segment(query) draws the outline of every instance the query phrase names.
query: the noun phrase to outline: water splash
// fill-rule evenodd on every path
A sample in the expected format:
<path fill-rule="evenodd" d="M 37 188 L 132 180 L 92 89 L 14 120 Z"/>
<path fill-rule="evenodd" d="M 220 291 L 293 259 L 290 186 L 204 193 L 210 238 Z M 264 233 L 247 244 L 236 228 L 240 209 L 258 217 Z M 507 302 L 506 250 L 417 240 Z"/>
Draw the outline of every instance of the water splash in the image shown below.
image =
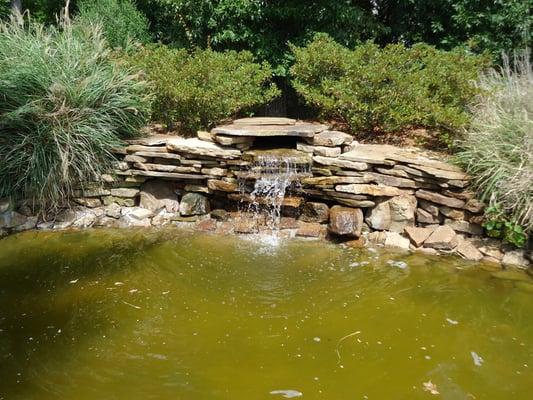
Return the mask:
<path fill-rule="evenodd" d="M 239 186 L 241 201 L 244 205 L 241 209 L 241 214 L 253 219 L 272 236 L 276 236 L 278 231 L 281 218 L 281 211 L 287 195 L 301 186 L 300 179 L 310 175 L 311 164 L 303 162 L 301 157 L 293 157 L 274 154 L 257 155 L 246 171 L 240 175 Z M 253 188 L 249 185 L 253 181 Z"/>

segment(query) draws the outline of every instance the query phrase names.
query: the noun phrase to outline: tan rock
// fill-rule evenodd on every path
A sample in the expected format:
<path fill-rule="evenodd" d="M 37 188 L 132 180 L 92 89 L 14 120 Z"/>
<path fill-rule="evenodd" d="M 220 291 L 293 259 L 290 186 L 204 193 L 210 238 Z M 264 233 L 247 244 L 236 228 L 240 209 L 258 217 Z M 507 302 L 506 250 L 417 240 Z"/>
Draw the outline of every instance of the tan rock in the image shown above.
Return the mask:
<path fill-rule="evenodd" d="M 214 143 L 203 141 L 197 138 L 192 138 L 188 139 L 182 138 L 174 138 L 167 141 L 167 149 L 173 152 L 182 153 L 200 156 L 213 157 L 227 159 L 234 159 L 241 156 L 241 151 L 234 149 L 220 146 Z"/>
<path fill-rule="evenodd" d="M 311 222 L 324 223 L 329 220 L 329 207 L 325 203 L 315 202 L 308 202 L 304 205 L 300 219 L 305 222 Z"/>
<path fill-rule="evenodd" d="M 215 180 L 209 179 L 207 183 L 209 190 L 227 192 L 235 192 L 238 190 L 238 186 L 235 184 L 220 180 Z"/>
<path fill-rule="evenodd" d="M 405 250 L 409 250 L 410 241 L 406 238 L 396 232 L 384 232 L 385 236 L 384 246 L 389 247 L 397 248 Z"/>
<path fill-rule="evenodd" d="M 435 203 L 453 208 L 461 208 L 465 205 L 464 201 L 456 198 L 448 197 L 442 195 L 438 193 L 426 191 L 427 190 L 419 190 L 415 193 L 415 197 L 430 201 Z"/>
<path fill-rule="evenodd" d="M 387 160 L 387 156 L 393 152 L 399 150 L 396 147 L 387 145 L 365 144 L 359 144 L 354 146 L 351 151 L 342 154 L 341 159 L 372 164 L 388 165 L 391 166 L 395 164 L 395 162 L 391 160 Z"/>
<path fill-rule="evenodd" d="M 398 188 L 382 185 L 358 184 L 349 184 L 347 185 L 337 185 L 335 188 L 336 191 L 357 194 L 361 194 L 373 196 L 378 197 L 390 197 L 399 196 L 406 193 Z"/>
<path fill-rule="evenodd" d="M 325 131 L 314 135 L 313 140 L 313 144 L 316 146 L 334 147 L 351 144 L 353 141 L 353 137 L 350 135 L 343 132 L 337 131 Z"/>
<path fill-rule="evenodd" d="M 259 126 L 266 125 L 295 125 L 297 121 L 294 119 L 282 117 L 252 117 L 248 118 L 242 118 L 234 120 L 232 124 L 239 125 L 255 125 Z"/>
<path fill-rule="evenodd" d="M 447 217 L 454 220 L 465 220 L 465 214 L 463 210 L 454 209 L 446 206 L 441 206 L 439 209 L 441 214 L 442 214 Z"/>
<path fill-rule="evenodd" d="M 424 245 L 426 247 L 432 248 L 440 250 L 451 250 L 455 248 L 458 244 L 458 240 L 457 235 L 453 229 L 446 225 L 440 226 L 436 229 L 433 232 L 429 237 L 429 238 L 425 240 Z"/>
<path fill-rule="evenodd" d="M 363 171 L 369 168 L 368 164 L 363 162 L 355 162 L 347 160 L 343 160 L 339 158 L 335 158 L 319 156 L 314 156 L 312 160 L 318 164 L 329 166 L 334 166 L 342 168 L 351 169 L 359 171 Z"/>
<path fill-rule="evenodd" d="M 100 207 L 102 205 L 102 201 L 98 198 L 78 198 L 74 199 L 74 201 L 79 204 L 85 207 L 92 208 Z"/>
<path fill-rule="evenodd" d="M 308 223 L 302 222 L 297 232 L 296 231 L 296 236 L 307 237 L 320 237 L 321 234 L 323 230 L 322 226 L 318 223 Z"/>
<path fill-rule="evenodd" d="M 483 255 L 471 242 L 464 240 L 460 240 L 456 248 L 456 252 L 464 258 L 468 260 L 475 261 L 479 261 L 483 259 Z"/>
<path fill-rule="evenodd" d="M 327 126 L 319 124 L 302 122 L 295 122 L 294 124 L 286 125 L 270 125 L 260 124 L 256 125 L 253 121 L 250 123 L 235 123 L 217 127 L 211 131 L 217 135 L 238 136 L 263 137 L 279 136 L 298 137 L 312 137 L 317 133 L 321 132 L 327 129 Z"/>
<path fill-rule="evenodd" d="M 213 142 L 215 141 L 214 137 L 216 136 L 210 132 L 204 131 L 197 131 L 197 137 L 201 140 L 207 141 L 209 142 Z"/>
<path fill-rule="evenodd" d="M 418 227 L 410 226 L 406 226 L 404 231 L 407 236 L 413 244 L 413 245 L 417 247 L 421 247 L 425 240 L 429 238 L 429 236 L 433 233 L 434 229 Z"/>
<path fill-rule="evenodd" d="M 357 208 L 350 208 L 339 206 L 333 206 L 330 210 L 330 220 L 328 228 L 330 232 L 337 235 L 353 237 L 360 237 L 364 221 L 363 218 L 363 214 L 361 210 Z"/>
<path fill-rule="evenodd" d="M 445 220 L 445 225 L 450 226 L 454 230 L 458 232 L 470 234 L 471 235 L 475 235 L 479 236 L 483 235 L 483 227 L 480 225 L 468 222 L 469 221 L 464 221 L 450 220 Z"/>
<path fill-rule="evenodd" d="M 319 146 L 315 146 L 313 149 L 313 154 L 318 156 L 331 157 L 337 157 L 337 156 L 341 155 L 341 148 L 339 147 L 331 147 Z"/>
<path fill-rule="evenodd" d="M 112 196 L 126 198 L 135 198 L 139 193 L 139 189 L 133 188 L 114 188 L 110 190 L 111 197 Z"/>
<path fill-rule="evenodd" d="M 243 144 L 252 145 L 254 141 L 254 137 L 238 136 L 231 136 L 219 135 L 215 135 L 214 140 L 218 143 L 225 146 L 230 146 L 238 144 Z"/>
<path fill-rule="evenodd" d="M 155 212 L 165 209 L 169 213 L 175 213 L 179 211 L 179 203 L 178 198 L 175 192 L 175 185 L 171 182 L 159 180 L 152 180 L 147 182 L 141 187 L 140 198 L 140 207 Z"/>

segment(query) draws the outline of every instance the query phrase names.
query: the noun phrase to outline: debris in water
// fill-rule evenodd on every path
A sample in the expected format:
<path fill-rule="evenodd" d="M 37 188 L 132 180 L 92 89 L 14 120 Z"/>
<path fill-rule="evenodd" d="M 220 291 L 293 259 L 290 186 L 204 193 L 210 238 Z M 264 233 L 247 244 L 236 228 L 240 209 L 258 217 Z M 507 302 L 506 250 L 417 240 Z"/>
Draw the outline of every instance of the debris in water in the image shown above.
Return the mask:
<path fill-rule="evenodd" d="M 451 318 L 446 318 L 446 320 L 449 324 L 453 325 L 457 325 L 459 322 L 455 320 L 449 319 Z"/>
<path fill-rule="evenodd" d="M 134 305 L 125 301 L 122 301 L 123 303 L 136 309 L 141 309 L 141 307 L 139 306 Z"/>
<path fill-rule="evenodd" d="M 475 352 L 472 351 L 470 354 L 471 354 L 473 361 L 476 366 L 482 366 L 484 359 Z"/>
<path fill-rule="evenodd" d="M 434 395 L 438 395 L 440 394 L 437 389 L 437 385 L 433 383 L 430 381 L 423 383 L 423 387 L 424 391 L 426 391 L 430 392 L 430 394 Z"/>
<path fill-rule="evenodd" d="M 401 269 L 405 269 L 408 267 L 407 263 L 406 263 L 402 261 L 398 261 L 390 260 L 386 262 L 391 266 L 393 266 Z"/>
<path fill-rule="evenodd" d="M 122 282 L 115 282 L 114 285 L 117 286 L 121 286 L 125 284 Z"/>
<path fill-rule="evenodd" d="M 73 284 L 74 284 L 78 282 L 79 281 L 79 277 L 78 279 L 72 280 L 68 283 Z"/>
<path fill-rule="evenodd" d="M 321 340 L 321 338 L 319 337 L 315 337 L 312 339 L 316 342 L 320 342 Z"/>
<path fill-rule="evenodd" d="M 275 395 L 280 395 L 285 398 L 290 398 L 299 397 L 303 396 L 303 393 L 295 390 L 273 390 L 275 391 L 271 391 L 270 394 Z"/>

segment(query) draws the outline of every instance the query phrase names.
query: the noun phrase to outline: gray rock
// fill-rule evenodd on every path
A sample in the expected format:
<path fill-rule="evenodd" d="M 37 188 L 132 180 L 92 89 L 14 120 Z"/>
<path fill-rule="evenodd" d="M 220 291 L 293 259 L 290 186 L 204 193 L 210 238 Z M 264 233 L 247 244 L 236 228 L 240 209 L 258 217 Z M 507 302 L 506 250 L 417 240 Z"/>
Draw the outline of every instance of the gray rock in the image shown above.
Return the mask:
<path fill-rule="evenodd" d="M 118 204 L 114 203 L 111 204 L 105 208 L 105 215 L 109 217 L 117 219 L 120 218 L 121 214 L 121 208 Z"/>
<path fill-rule="evenodd" d="M 135 198 L 139 193 L 139 189 L 133 188 L 115 188 L 110 190 L 111 197 L 112 196 L 124 198 Z"/>
<path fill-rule="evenodd" d="M 377 230 L 388 230 L 390 227 L 392 221 L 390 205 L 388 201 L 382 201 L 368 211 L 365 221 L 372 229 Z"/>
<path fill-rule="evenodd" d="M 454 230 L 458 232 L 465 233 L 472 235 L 479 235 L 477 236 L 483 235 L 483 229 L 481 225 L 473 223 L 466 221 L 458 221 L 446 219 L 444 224 L 450 226 Z"/>
<path fill-rule="evenodd" d="M 209 202 L 205 196 L 201 194 L 197 193 L 187 193 L 182 197 L 180 205 L 179 210 L 181 216 L 187 216 L 202 215 L 207 214 L 210 210 Z"/>
<path fill-rule="evenodd" d="M 393 152 L 398 150 L 398 148 L 393 146 L 387 145 L 365 144 L 359 144 L 355 146 L 354 145 L 351 151 L 343 153 L 343 154 L 340 158 L 347 160 L 381 165 L 388 165 L 390 166 L 395 164 L 395 161 L 387 160 L 387 156 Z"/>
<path fill-rule="evenodd" d="M 415 213 L 417 205 L 417 199 L 413 196 L 406 195 L 394 197 L 388 201 L 390 207 L 391 221 L 389 229 L 391 231 L 399 233 L 403 232 L 406 226 L 414 226 L 415 220 Z"/>
<path fill-rule="evenodd" d="M 8 211 L 0 215 L 0 229 L 11 229 L 22 225 L 27 223 L 27 217 L 17 212 L 13 211 Z"/>
<path fill-rule="evenodd" d="M 132 198 L 124 198 L 112 196 L 104 196 L 106 197 L 102 197 L 103 205 L 108 206 L 114 204 L 125 207 L 131 207 L 135 206 L 135 200 Z"/>
<path fill-rule="evenodd" d="M 32 217 L 27 217 L 27 218 L 26 222 L 13 228 L 14 233 L 15 232 L 20 232 L 28 230 L 35 229 L 37 225 L 38 221 L 38 217 L 34 216 L 30 216 Z"/>
<path fill-rule="evenodd" d="M 313 149 L 313 154 L 318 156 L 331 157 L 337 157 L 337 156 L 341 155 L 341 148 L 339 147 L 331 147 L 319 146 L 315 146 Z"/>
<path fill-rule="evenodd" d="M 327 129 L 327 126 L 319 124 L 302 122 L 295 122 L 294 124 L 284 125 L 256 125 L 254 121 L 250 121 L 248 124 L 242 123 L 235 123 L 214 128 L 211 132 L 219 135 L 238 136 L 261 137 L 281 136 L 296 137 L 312 137 L 317 133 L 321 132 Z"/>
<path fill-rule="evenodd" d="M 324 131 L 317 134 L 313 136 L 313 144 L 316 146 L 335 147 L 343 145 L 350 145 L 353 141 L 353 137 L 350 135 L 343 132 L 337 131 Z"/>
<path fill-rule="evenodd" d="M 426 247 L 432 248 L 440 250 L 451 250 L 455 248 L 458 244 L 458 240 L 457 235 L 453 229 L 446 225 L 440 226 L 425 240 L 424 245 Z"/>
<path fill-rule="evenodd" d="M 8 198 L 3 198 L 1 199 L 0 200 L 0 214 L 2 214 L 13 210 L 13 202 Z"/>
<path fill-rule="evenodd" d="M 98 198 L 78 198 L 74 199 L 74 201 L 79 204 L 85 207 L 92 208 L 100 207 L 102 204 L 101 200 Z"/>
<path fill-rule="evenodd" d="M 357 237 L 361 235 L 362 228 L 364 221 L 361 209 L 338 206 L 333 206 L 330 210 L 330 220 L 328 228 L 331 233 L 342 236 Z"/>
<path fill-rule="evenodd" d="M 140 195 L 140 207 L 156 212 L 164 209 L 169 213 L 175 213 L 179 211 L 179 203 L 177 195 L 175 193 L 175 185 L 171 182 L 159 180 L 152 180 L 142 184 Z"/>
<path fill-rule="evenodd" d="M 423 209 L 425 211 L 432 215 L 432 216 L 437 217 L 439 216 L 439 207 L 432 203 L 426 200 L 422 199 L 418 200 L 418 207 Z"/>
<path fill-rule="evenodd" d="M 302 214 L 300 218 L 302 221 L 312 223 L 312 222 L 323 223 L 327 222 L 329 219 L 329 207 L 325 203 L 315 202 L 308 202 L 303 206 Z"/>
<path fill-rule="evenodd" d="M 321 156 L 314 156 L 313 161 L 320 165 L 333 166 L 341 168 L 351 169 L 359 171 L 363 171 L 369 168 L 368 164 L 363 162 L 356 162 L 342 159 L 338 158 L 325 157 Z"/>
<path fill-rule="evenodd" d="M 182 138 L 174 138 L 168 140 L 167 147 L 170 151 L 201 156 L 214 157 L 228 159 L 234 159 L 241 156 L 241 151 L 236 149 L 224 147 L 217 144 L 201 140 L 197 138 L 192 138 L 188 139 Z"/>
<path fill-rule="evenodd" d="M 425 210 L 421 208 L 417 208 L 416 213 L 416 219 L 418 223 L 429 224 L 437 224 L 439 223 L 439 219 Z"/>
<path fill-rule="evenodd" d="M 83 211 L 81 212 L 77 212 L 76 215 L 77 215 L 76 219 L 72 224 L 71 226 L 75 228 L 87 228 L 91 226 L 96 222 L 97 218 L 95 214 L 95 213 L 88 211 Z"/>

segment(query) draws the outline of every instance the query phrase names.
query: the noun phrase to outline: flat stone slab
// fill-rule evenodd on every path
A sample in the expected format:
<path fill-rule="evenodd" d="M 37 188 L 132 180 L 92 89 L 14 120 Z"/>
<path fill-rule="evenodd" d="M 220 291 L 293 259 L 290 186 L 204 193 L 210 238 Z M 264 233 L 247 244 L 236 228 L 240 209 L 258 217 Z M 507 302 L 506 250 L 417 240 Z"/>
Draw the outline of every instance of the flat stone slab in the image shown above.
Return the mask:
<path fill-rule="evenodd" d="M 243 118 L 232 121 L 234 125 L 255 125 L 259 126 L 264 125 L 293 125 L 297 122 L 295 119 L 279 117 L 254 117 L 250 118 Z"/>
<path fill-rule="evenodd" d="M 236 136 L 263 137 L 281 136 L 290 137 L 313 137 L 314 135 L 327 129 L 327 126 L 320 124 L 300 122 L 296 122 L 292 124 L 277 125 L 253 124 L 235 123 L 235 122 L 229 125 L 220 126 L 213 129 L 212 133 L 219 135 Z"/>
<path fill-rule="evenodd" d="M 387 160 L 387 156 L 400 150 L 396 147 L 388 145 L 371 145 L 359 144 L 354 146 L 354 149 L 341 155 L 339 158 L 352 161 L 374 164 L 389 165 L 393 165 L 396 163 L 391 160 Z"/>
<path fill-rule="evenodd" d="M 163 135 L 152 135 L 154 136 L 149 136 L 147 137 L 129 140 L 125 141 L 131 145 L 154 146 L 158 146 L 165 145 L 170 138 L 176 137 L 177 136 Z"/>
<path fill-rule="evenodd" d="M 238 158 L 242 155 L 238 149 L 226 148 L 211 142 L 204 141 L 197 138 L 174 138 L 167 141 L 167 148 L 171 151 L 195 155 L 227 159 L 233 159 Z"/>

